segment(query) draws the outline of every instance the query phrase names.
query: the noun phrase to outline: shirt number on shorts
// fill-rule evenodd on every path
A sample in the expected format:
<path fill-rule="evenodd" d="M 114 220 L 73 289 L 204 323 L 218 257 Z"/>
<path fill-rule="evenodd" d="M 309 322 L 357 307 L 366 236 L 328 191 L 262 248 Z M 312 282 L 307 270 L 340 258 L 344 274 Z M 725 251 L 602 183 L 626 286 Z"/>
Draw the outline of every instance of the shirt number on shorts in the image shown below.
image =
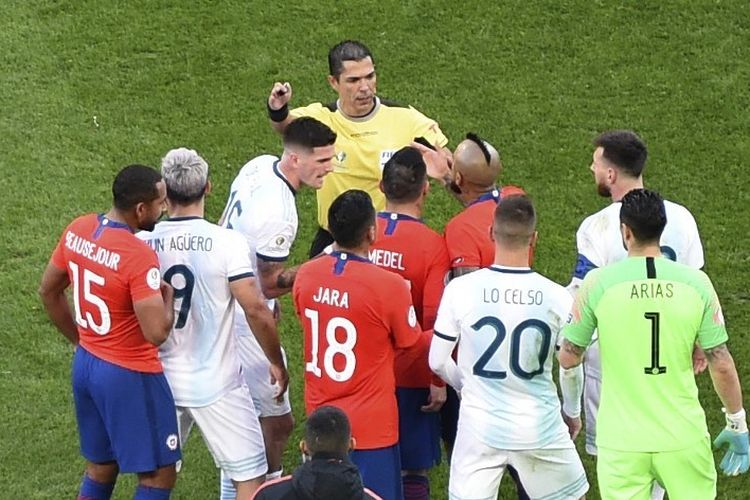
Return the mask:
<path fill-rule="evenodd" d="M 73 294 L 76 322 L 80 327 L 93 330 L 97 335 L 105 335 L 110 332 L 111 324 L 111 320 L 110 313 L 106 304 L 103 299 L 94 294 L 91 289 L 91 284 L 93 283 L 101 287 L 105 286 L 105 279 L 101 276 L 89 270 L 84 268 L 82 274 L 77 263 L 69 262 L 73 285 Z M 90 312 L 86 311 L 84 319 L 81 306 L 81 300 L 82 300 L 94 306 L 98 309 L 101 323 L 97 324 Z"/>
<path fill-rule="evenodd" d="M 178 315 L 174 327 L 176 329 L 180 329 L 185 326 L 190 309 L 192 296 L 195 282 L 195 277 L 191 270 L 185 265 L 179 264 L 170 267 L 164 274 L 164 280 L 174 287 L 174 295 L 175 301 L 180 299 L 180 306 Z M 183 279 L 184 285 L 178 288 L 175 283 L 174 276 L 179 274 Z"/>
<path fill-rule="evenodd" d="M 353 323 L 348 319 L 341 317 L 332 317 L 325 327 L 326 348 L 323 357 L 323 369 L 328 377 L 337 382 L 346 382 L 353 376 L 356 366 L 356 358 L 353 351 L 357 340 L 357 332 Z M 320 329 L 318 311 L 306 308 L 303 315 L 311 321 L 311 361 L 306 363 L 305 370 L 320 378 L 322 374 L 318 359 L 320 343 L 319 335 Z M 334 359 L 337 355 L 344 357 L 344 367 L 338 371 L 334 365 Z M 343 330 L 346 339 L 340 343 L 337 338 L 337 330 Z"/>
<path fill-rule="evenodd" d="M 519 378 L 529 380 L 538 375 L 542 374 L 549 352 L 552 336 L 550 327 L 545 323 L 536 319 L 527 319 L 516 326 L 511 333 L 511 345 L 509 357 L 509 365 L 512 373 Z M 501 380 L 507 378 L 507 371 L 487 369 L 487 365 L 496 353 L 506 336 L 506 327 L 499 318 L 492 316 L 485 316 L 472 325 L 472 329 L 479 333 L 485 327 L 494 332 L 494 338 L 477 360 L 473 367 L 473 374 L 480 377 L 491 379 Z M 541 336 L 538 357 L 538 368 L 527 372 L 521 365 L 521 343 L 524 333 L 534 331 Z"/>

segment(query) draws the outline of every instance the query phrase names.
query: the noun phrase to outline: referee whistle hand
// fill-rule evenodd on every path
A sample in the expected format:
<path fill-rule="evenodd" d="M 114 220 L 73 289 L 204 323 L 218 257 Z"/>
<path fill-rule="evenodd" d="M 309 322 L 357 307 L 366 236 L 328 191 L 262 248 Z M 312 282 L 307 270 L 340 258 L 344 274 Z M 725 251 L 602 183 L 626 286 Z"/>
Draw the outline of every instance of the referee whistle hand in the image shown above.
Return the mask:
<path fill-rule="evenodd" d="M 278 385 L 279 390 L 275 396 L 276 401 L 280 403 L 283 402 L 284 395 L 288 387 L 289 380 L 288 373 L 285 367 L 273 364 L 271 364 L 269 368 L 271 385 Z"/>
<path fill-rule="evenodd" d="M 714 448 L 720 449 L 728 444 L 728 449 L 720 463 L 720 467 L 723 473 L 728 476 L 735 476 L 747 472 L 750 467 L 750 458 L 748 454 L 749 445 L 748 432 L 739 432 L 725 428 L 717 437 L 713 443 Z"/>
<path fill-rule="evenodd" d="M 292 94 L 292 89 L 289 82 L 275 82 L 269 96 L 268 103 L 269 107 L 274 110 L 278 110 L 287 105 L 291 98 Z"/>
<path fill-rule="evenodd" d="M 428 399 L 428 404 L 421 406 L 421 412 L 436 412 L 440 411 L 440 410 L 447 399 L 447 390 L 445 386 L 441 387 L 430 384 L 430 395 Z"/>

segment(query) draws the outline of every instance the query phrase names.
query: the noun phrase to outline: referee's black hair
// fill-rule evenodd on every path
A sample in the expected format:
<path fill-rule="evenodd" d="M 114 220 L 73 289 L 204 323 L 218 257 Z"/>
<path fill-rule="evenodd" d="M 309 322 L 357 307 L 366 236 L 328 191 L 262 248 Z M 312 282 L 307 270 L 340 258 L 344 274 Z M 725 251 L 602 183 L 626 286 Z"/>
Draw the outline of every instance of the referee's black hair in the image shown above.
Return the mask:
<path fill-rule="evenodd" d="M 635 132 L 628 130 L 613 130 L 604 132 L 595 138 L 593 142 L 594 146 L 603 148 L 603 157 L 616 166 L 622 171 L 631 177 L 636 178 L 640 176 L 645 166 L 648 154 L 646 145 L 643 141 Z"/>
<path fill-rule="evenodd" d="M 666 210 L 663 199 L 657 192 L 645 189 L 633 189 L 621 199 L 620 222 L 629 227 L 637 241 L 641 243 L 654 243 L 659 241 L 667 222 Z"/>
<path fill-rule="evenodd" d="M 368 47 L 359 41 L 351 40 L 345 40 L 332 47 L 328 54 L 329 74 L 337 79 L 343 71 L 343 65 L 344 61 L 359 61 L 369 57 L 374 64 L 374 59 Z"/>
<path fill-rule="evenodd" d="M 332 145 L 336 142 L 337 135 L 333 130 L 326 125 L 312 117 L 301 117 L 290 122 L 284 130 L 282 141 L 285 148 L 297 146 L 310 150 L 317 147 L 322 147 Z"/>
<path fill-rule="evenodd" d="M 148 166 L 137 164 L 132 164 L 121 169 L 116 176 L 112 184 L 113 204 L 116 209 L 126 211 L 132 209 L 139 203 L 148 203 L 158 198 L 159 194 L 158 190 L 156 186 L 162 179 L 161 174 L 155 169 Z"/>
<path fill-rule="evenodd" d="M 343 248 L 350 249 L 357 248 L 363 243 L 368 231 L 375 223 L 375 211 L 369 194 L 364 191 L 352 189 L 344 192 L 334 200 L 328 212 L 328 221 L 329 229 L 336 243 Z"/>
<path fill-rule="evenodd" d="M 345 457 L 349 451 L 351 435 L 351 426 L 346 414 L 339 408 L 332 406 L 321 406 L 311 413 L 306 422 L 304 439 L 311 456 L 320 453 L 336 454 Z"/>
<path fill-rule="evenodd" d="M 421 154 L 414 148 L 407 146 L 396 152 L 385 164 L 382 176 L 382 187 L 387 200 L 397 203 L 407 203 L 417 200 L 423 191 L 426 180 L 426 166 Z"/>

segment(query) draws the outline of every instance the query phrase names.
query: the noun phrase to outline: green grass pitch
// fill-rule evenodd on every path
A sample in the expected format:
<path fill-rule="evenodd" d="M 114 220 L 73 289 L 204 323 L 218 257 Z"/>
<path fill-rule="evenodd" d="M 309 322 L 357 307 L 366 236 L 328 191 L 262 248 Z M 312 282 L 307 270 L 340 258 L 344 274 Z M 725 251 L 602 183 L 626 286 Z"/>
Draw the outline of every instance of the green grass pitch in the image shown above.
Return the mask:
<path fill-rule="evenodd" d="M 280 152 L 280 142 L 267 123 L 264 102 L 274 80 L 291 81 L 296 105 L 335 97 L 325 82 L 327 48 L 344 38 L 362 39 L 375 52 L 380 95 L 408 103 L 437 119 L 454 146 L 467 131 L 477 131 L 501 149 L 505 166 L 502 181 L 523 186 L 534 198 L 541 219 L 537 269 L 561 283 L 567 283 L 574 264 L 574 232 L 583 217 L 607 204 L 596 195 L 589 170 L 592 137 L 603 129 L 624 127 L 637 129 L 651 148 L 645 183 L 692 209 L 698 221 L 706 253 L 707 268 L 721 297 L 741 378 L 749 385 L 750 261 L 748 159 L 750 155 L 750 11 L 745 0 L 684 0 L 604 2 L 600 0 L 420 1 L 305 2 L 114 0 L 4 0 L 0 18 L 0 219 L 4 236 L 0 241 L 0 394 L 0 499 L 74 498 L 84 463 L 79 455 L 69 378 L 72 349 L 47 321 L 36 295 L 39 278 L 61 229 L 75 216 L 109 207 L 111 181 L 116 170 L 133 161 L 155 165 L 168 149 L 184 145 L 197 149 L 210 163 L 215 190 L 208 201 L 207 218 L 218 219 L 232 178 L 244 161 L 262 152 Z M 199 438 L 193 436 L 185 451 L 185 465 L 173 496 L 179 500 L 217 497 L 217 471 Z M 299 430 L 303 418 L 300 332 L 287 297 L 281 330 L 289 355 L 294 410 L 299 425 L 284 458 L 287 471 L 297 466 Z M 299 196 L 300 233 L 291 262 L 302 262 L 314 228 L 314 196 L 309 190 Z M 437 187 L 428 202 L 426 221 L 439 230 L 459 206 Z M 723 426 L 720 405 L 705 374 L 698 380 L 713 435 Z M 719 479 L 719 498 L 750 499 L 750 477 Z M 434 472 L 434 498 L 446 498 L 447 471 L 444 464 Z M 122 477 L 114 498 L 131 498 L 134 481 Z M 584 458 L 592 489 L 590 498 L 598 498 L 593 461 Z M 500 496 L 511 498 L 506 484 Z"/>

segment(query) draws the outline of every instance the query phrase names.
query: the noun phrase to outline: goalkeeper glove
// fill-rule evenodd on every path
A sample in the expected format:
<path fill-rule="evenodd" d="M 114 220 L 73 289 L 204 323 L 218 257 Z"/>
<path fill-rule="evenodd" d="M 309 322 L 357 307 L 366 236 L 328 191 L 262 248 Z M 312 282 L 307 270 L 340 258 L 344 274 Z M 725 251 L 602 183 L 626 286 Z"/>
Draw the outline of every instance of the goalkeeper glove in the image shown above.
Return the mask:
<path fill-rule="evenodd" d="M 723 409 L 726 415 L 726 426 L 713 442 L 714 447 L 718 449 L 728 444 L 728 449 L 721 462 L 720 467 L 725 475 L 734 476 L 747 472 L 750 467 L 750 459 L 748 453 L 749 448 L 748 429 L 746 421 L 746 414 L 744 409 L 734 414 L 729 414 Z"/>

